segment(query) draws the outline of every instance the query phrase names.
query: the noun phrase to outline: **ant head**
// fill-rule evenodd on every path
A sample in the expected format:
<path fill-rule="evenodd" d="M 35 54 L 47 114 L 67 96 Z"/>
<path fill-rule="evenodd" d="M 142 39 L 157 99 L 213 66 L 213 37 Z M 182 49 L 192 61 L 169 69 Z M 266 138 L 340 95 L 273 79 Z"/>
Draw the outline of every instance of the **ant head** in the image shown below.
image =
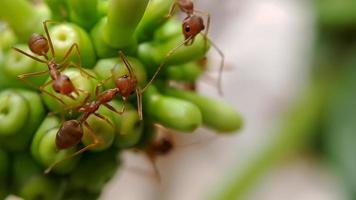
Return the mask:
<path fill-rule="evenodd" d="M 184 12 L 190 15 L 193 14 L 194 10 L 194 3 L 190 0 L 180 0 L 179 2 L 179 6 L 183 12 Z"/>
<path fill-rule="evenodd" d="M 126 97 L 127 97 L 134 93 L 136 89 L 137 84 L 137 80 L 134 78 L 130 76 L 124 75 L 115 80 L 116 87 L 118 88 L 121 96 Z"/>
<path fill-rule="evenodd" d="M 186 41 L 190 37 L 192 41 L 202 30 L 206 29 L 205 28 L 203 19 L 200 16 L 192 15 L 184 19 L 183 24 L 183 33 L 185 37 Z"/>
<path fill-rule="evenodd" d="M 63 74 L 60 74 L 58 78 L 53 82 L 52 86 L 54 90 L 58 93 L 65 95 L 67 95 L 75 91 L 75 88 L 69 77 Z"/>
<path fill-rule="evenodd" d="M 58 149 L 66 149 L 72 147 L 76 145 L 80 142 L 83 135 L 83 130 L 79 121 L 75 120 L 68 120 L 70 121 L 65 121 L 61 126 L 56 136 L 56 145 Z"/>
<path fill-rule="evenodd" d="M 30 38 L 28 42 L 28 45 L 31 51 L 35 54 L 42 56 L 47 54 L 49 50 L 49 47 L 48 40 L 42 35 L 34 33 Z"/>

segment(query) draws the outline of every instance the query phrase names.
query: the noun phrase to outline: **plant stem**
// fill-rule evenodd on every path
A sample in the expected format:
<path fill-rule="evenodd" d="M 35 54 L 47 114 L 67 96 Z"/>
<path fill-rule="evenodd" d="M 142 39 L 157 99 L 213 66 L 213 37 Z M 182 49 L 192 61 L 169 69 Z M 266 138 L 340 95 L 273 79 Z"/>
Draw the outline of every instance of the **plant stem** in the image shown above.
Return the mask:
<path fill-rule="evenodd" d="M 25 0 L 0 0 L 0 20 L 3 20 L 9 24 L 9 25 L 15 33 L 18 38 L 22 41 L 27 41 L 31 34 L 35 32 L 41 32 L 42 28 L 42 19 L 39 13 L 35 12 L 35 8 L 29 1 Z"/>
<path fill-rule="evenodd" d="M 135 40 L 133 35 L 140 21 L 143 16 L 147 6 L 149 0 L 111 0 L 109 3 L 108 18 L 107 22 L 104 27 L 104 31 L 103 38 L 106 43 L 111 46 L 117 48 L 123 48 L 131 45 L 135 43 Z"/>

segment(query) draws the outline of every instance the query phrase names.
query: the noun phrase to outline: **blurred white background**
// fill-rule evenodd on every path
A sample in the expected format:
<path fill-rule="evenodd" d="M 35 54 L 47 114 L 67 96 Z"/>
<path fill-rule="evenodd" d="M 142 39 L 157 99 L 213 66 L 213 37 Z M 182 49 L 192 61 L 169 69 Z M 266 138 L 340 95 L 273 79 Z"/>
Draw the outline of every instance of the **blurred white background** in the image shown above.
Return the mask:
<path fill-rule="evenodd" d="M 124 157 L 124 166 L 106 190 L 102 199 L 113 200 L 204 200 L 220 183 L 224 183 L 224 179 L 237 165 L 243 168 L 249 161 L 269 140 L 278 123 L 282 112 L 286 109 L 301 88 L 308 80 L 308 70 L 311 58 L 314 32 L 314 24 L 312 0 L 195 0 L 195 7 L 212 13 L 212 23 L 210 36 L 224 51 L 226 58 L 226 65 L 234 70 L 228 70 L 223 74 L 224 95 L 223 99 L 233 105 L 245 117 L 245 128 L 236 135 L 222 136 L 214 141 L 177 149 L 171 155 L 158 159 L 157 163 L 162 179 L 162 184 L 157 184 L 152 167 L 145 156 L 127 152 Z M 342 200 L 342 193 L 337 187 L 333 176 L 319 164 L 305 159 L 301 159 L 279 167 L 268 174 L 265 178 L 249 196 L 247 200 L 277 200 L 281 199 L 298 200 Z M 214 134 L 202 128 L 193 135 L 183 135 L 177 140 L 178 145 L 207 138 Z M 215 88 L 201 82 L 198 87 L 201 93 L 219 98 Z M 212 49 L 210 55 L 214 63 L 219 63 L 219 57 Z M 133 167 L 143 169 L 147 174 L 136 173 L 129 169 Z M 212 70 L 211 75 L 216 76 L 217 70 Z"/>

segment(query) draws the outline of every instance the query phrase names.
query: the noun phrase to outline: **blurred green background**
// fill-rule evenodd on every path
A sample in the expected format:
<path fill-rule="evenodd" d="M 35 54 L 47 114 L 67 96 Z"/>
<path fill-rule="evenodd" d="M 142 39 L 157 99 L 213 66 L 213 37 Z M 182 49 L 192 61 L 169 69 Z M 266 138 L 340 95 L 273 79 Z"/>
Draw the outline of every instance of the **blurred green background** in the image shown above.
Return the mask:
<path fill-rule="evenodd" d="M 333 189 L 337 192 L 341 188 L 343 194 L 336 199 L 356 199 L 356 0 L 315 0 L 313 13 L 315 18 L 315 41 L 313 45 L 311 68 L 308 82 L 299 93 L 286 113 L 282 114 L 282 119 L 277 128 L 277 132 L 269 144 L 262 148 L 252 161 L 242 169 L 236 170 L 234 178 L 231 178 L 231 171 L 227 182 L 213 199 L 223 200 L 250 199 L 250 195 L 255 191 L 269 174 L 287 163 L 292 163 L 296 160 L 307 159 L 312 163 L 317 162 L 322 165 L 334 176 L 337 186 Z M 291 199 L 299 199 L 297 194 Z M 301 193 L 309 191 L 300 190 Z M 281 198 L 275 195 L 275 199 Z M 281 184 L 290 184 L 286 182 Z M 319 199 L 316 195 L 315 199 Z"/>

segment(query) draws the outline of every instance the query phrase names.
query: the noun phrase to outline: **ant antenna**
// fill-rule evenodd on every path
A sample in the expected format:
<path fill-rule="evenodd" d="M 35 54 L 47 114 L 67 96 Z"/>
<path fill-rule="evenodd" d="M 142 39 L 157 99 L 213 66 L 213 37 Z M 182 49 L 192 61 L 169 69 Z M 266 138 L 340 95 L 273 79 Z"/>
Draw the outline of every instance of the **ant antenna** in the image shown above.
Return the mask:
<path fill-rule="evenodd" d="M 155 73 L 150 80 L 142 90 L 142 93 L 151 85 L 156 78 L 160 71 L 163 67 L 167 59 L 175 53 L 178 49 L 184 45 L 189 41 L 193 39 L 193 36 L 190 36 L 177 46 L 172 49 L 168 52 L 163 60 L 157 69 Z"/>
<path fill-rule="evenodd" d="M 221 59 L 219 70 L 218 81 L 218 91 L 220 95 L 223 95 L 222 86 L 222 75 L 224 68 L 225 60 L 225 56 L 221 49 L 213 42 L 210 38 L 203 34 L 203 35 L 209 42 L 212 46 L 218 53 L 220 55 Z"/>

